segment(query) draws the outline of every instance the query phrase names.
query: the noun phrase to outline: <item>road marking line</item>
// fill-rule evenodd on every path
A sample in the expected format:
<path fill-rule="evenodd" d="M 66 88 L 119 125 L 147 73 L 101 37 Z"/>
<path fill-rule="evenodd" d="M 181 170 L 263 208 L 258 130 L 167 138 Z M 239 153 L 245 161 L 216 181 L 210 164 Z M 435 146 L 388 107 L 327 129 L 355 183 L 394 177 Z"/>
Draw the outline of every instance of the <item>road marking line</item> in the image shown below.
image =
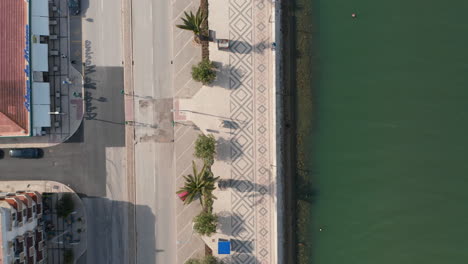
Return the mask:
<path fill-rule="evenodd" d="M 177 39 L 181 34 L 185 32 L 185 30 L 177 28 L 175 28 L 179 30 L 176 32 L 179 32 L 175 35 L 174 39 Z"/>
<path fill-rule="evenodd" d="M 187 170 L 191 168 L 191 165 L 187 165 L 189 166 L 185 166 L 187 167 L 180 173 L 181 174 L 176 177 L 176 181 L 180 178 L 184 176 L 185 175 Z"/>
<path fill-rule="evenodd" d="M 181 154 L 177 157 L 176 162 L 187 152 L 187 150 L 191 149 L 194 144 L 194 142 L 192 142 Z"/>
<path fill-rule="evenodd" d="M 183 92 L 183 90 L 186 86 L 186 85 L 192 81 L 192 78 L 188 78 L 188 81 L 181 87 L 183 88 L 178 89 L 175 95 L 175 98 L 182 90 Z"/>
<path fill-rule="evenodd" d="M 174 132 L 174 137 L 178 137 L 177 133 L 181 130 L 181 129 L 186 128 L 188 127 L 184 125 L 180 125 L 177 129 L 177 125 L 176 128 L 176 130 Z"/>
<path fill-rule="evenodd" d="M 183 213 L 188 210 L 192 208 L 190 207 L 193 207 L 195 203 L 195 201 L 193 202 L 187 206 L 187 205 L 184 206 L 182 210 L 183 211 L 181 211 L 175 216 L 178 217 Z M 186 225 L 190 225 L 192 223 L 190 222 Z"/>
<path fill-rule="evenodd" d="M 191 38 L 183 45 L 182 49 L 181 47 L 179 51 L 174 57 L 174 58 L 178 56 L 182 51 L 184 51 L 186 46 L 193 41 L 193 38 Z"/>
<path fill-rule="evenodd" d="M 179 139 L 185 135 L 187 131 L 191 130 L 190 129 L 186 130 L 182 135 L 180 135 L 178 139 Z M 178 140 L 175 140 L 175 142 L 176 144 Z M 177 147 L 176 145 L 175 147 Z"/>
<path fill-rule="evenodd" d="M 153 21 L 153 13 L 152 6 L 152 2 L 149 3 L 151 3 L 150 6 L 149 11 L 150 9 L 149 20 L 152 21 Z"/>
<path fill-rule="evenodd" d="M 183 233 L 186 228 L 191 226 L 191 222 L 188 222 L 187 224 L 183 226 L 183 227 L 180 231 L 176 232 L 178 233 L 177 235 L 177 239 L 179 239 L 179 234 Z M 184 208 L 181 212 L 185 211 L 185 210 L 189 208 L 185 207 L 187 206 L 183 207 Z"/>
<path fill-rule="evenodd" d="M 176 20 L 180 19 L 180 18 L 185 11 L 186 11 L 188 7 L 192 6 L 193 3 L 191 2 L 189 2 L 189 4 L 185 6 L 181 12 L 176 16 L 175 16 L 172 21 L 174 24 Z"/>
<path fill-rule="evenodd" d="M 194 57 L 192 57 L 187 63 L 183 65 L 179 71 L 175 74 L 175 76 L 179 76 L 177 75 L 190 63 L 194 60 Z M 175 60 L 175 57 L 174 58 Z"/>

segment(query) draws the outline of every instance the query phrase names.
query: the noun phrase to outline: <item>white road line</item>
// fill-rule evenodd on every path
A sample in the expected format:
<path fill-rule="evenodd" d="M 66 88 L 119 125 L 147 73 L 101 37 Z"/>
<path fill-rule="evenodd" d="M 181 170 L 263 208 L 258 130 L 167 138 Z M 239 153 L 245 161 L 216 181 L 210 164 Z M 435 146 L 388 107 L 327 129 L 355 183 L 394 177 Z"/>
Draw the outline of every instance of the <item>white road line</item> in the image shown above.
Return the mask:
<path fill-rule="evenodd" d="M 192 6 L 193 3 L 192 2 L 188 2 L 190 3 L 186 6 L 184 8 L 173 20 L 172 23 L 173 21 L 173 23 L 177 21 L 175 20 L 179 20 L 182 15 L 186 10 L 187 12 L 188 7 Z"/>
<path fill-rule="evenodd" d="M 190 209 L 190 207 L 193 207 L 195 202 L 199 202 L 198 200 L 194 200 L 192 203 L 187 206 L 187 205 L 184 206 L 181 212 L 178 213 L 177 216 L 178 217 L 185 211 Z M 190 222 L 186 225 L 191 225 L 191 222 Z"/>
<path fill-rule="evenodd" d="M 185 135 L 187 131 L 191 130 L 189 129 L 187 130 L 183 133 L 183 134 L 178 137 L 178 139 L 179 139 Z M 179 140 L 175 140 L 175 143 L 179 142 L 177 141 Z M 176 146 L 175 146 L 176 148 L 178 147 Z"/>
<path fill-rule="evenodd" d="M 180 174 L 180 175 L 177 176 L 175 180 L 176 181 L 180 178 L 184 176 L 185 174 L 186 176 L 186 171 L 191 168 L 191 165 L 187 166 Z"/>
<path fill-rule="evenodd" d="M 175 129 L 174 133 L 174 137 L 178 137 L 177 133 L 183 128 L 185 128 L 190 129 L 186 127 L 188 126 L 182 125 L 179 126 L 179 127 Z"/>
<path fill-rule="evenodd" d="M 178 33 L 176 34 L 174 39 L 176 39 L 183 33 L 184 33 L 185 30 L 176 28 L 178 29 Z"/>
<path fill-rule="evenodd" d="M 174 58 L 178 56 L 183 50 L 184 52 L 185 47 L 194 40 L 192 39 L 194 38 L 190 38 L 183 46 L 181 49 L 180 47 L 180 49 L 174 57 Z"/>
<path fill-rule="evenodd" d="M 183 91 L 183 87 L 184 89 L 186 85 L 192 81 L 192 78 L 189 78 L 187 82 L 182 86 L 182 88 L 178 89 L 175 96 L 176 96 L 182 91 Z"/>
<path fill-rule="evenodd" d="M 181 69 L 174 75 L 176 76 L 188 65 L 194 60 L 194 57 L 193 57 L 189 60 L 191 61 L 189 61 L 181 67 Z M 174 58 L 175 60 L 175 57 Z"/>
<path fill-rule="evenodd" d="M 187 150 L 191 149 L 191 148 L 194 144 L 194 142 L 192 142 L 179 156 L 178 158 L 177 156 L 176 163 L 187 151 Z"/>
<path fill-rule="evenodd" d="M 152 2 L 149 9 L 150 11 L 149 18 L 151 22 L 152 25 L 153 15 Z"/>
<path fill-rule="evenodd" d="M 192 225 L 191 221 L 190 223 L 189 221 L 179 232 L 178 230 L 178 234 L 182 234 L 187 227 L 191 227 Z M 182 211 L 186 210 L 186 207 L 183 207 L 185 208 L 181 211 L 184 212 Z M 178 237 L 177 237 L 178 239 L 180 238 Z"/>

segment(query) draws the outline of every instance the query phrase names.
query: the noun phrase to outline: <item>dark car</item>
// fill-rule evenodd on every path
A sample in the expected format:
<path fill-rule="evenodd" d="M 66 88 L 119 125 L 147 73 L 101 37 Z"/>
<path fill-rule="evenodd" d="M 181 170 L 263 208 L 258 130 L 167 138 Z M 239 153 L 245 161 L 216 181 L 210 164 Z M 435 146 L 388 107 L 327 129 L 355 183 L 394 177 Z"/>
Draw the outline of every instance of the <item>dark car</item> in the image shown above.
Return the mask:
<path fill-rule="evenodd" d="M 11 149 L 9 152 L 10 157 L 17 158 L 32 158 L 30 159 L 36 158 L 40 158 L 42 154 L 42 150 L 37 148 L 26 148 L 22 149 Z"/>
<path fill-rule="evenodd" d="M 80 0 L 69 0 L 68 2 L 69 10 L 70 8 L 70 13 L 74 15 L 79 15 L 81 11 L 81 5 Z"/>

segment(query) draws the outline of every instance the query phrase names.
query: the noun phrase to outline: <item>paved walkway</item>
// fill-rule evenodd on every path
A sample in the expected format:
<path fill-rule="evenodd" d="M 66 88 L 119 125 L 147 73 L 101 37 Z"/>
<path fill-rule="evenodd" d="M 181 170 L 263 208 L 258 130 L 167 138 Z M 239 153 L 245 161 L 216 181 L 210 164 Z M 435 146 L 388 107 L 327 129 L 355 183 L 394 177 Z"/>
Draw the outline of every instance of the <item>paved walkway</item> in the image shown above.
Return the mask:
<path fill-rule="evenodd" d="M 217 189 L 215 194 L 218 198 L 214 204 L 214 211 L 220 216 L 217 234 L 209 238 L 204 238 L 205 243 L 217 253 L 217 239 L 231 239 L 233 253 L 229 256 L 220 256 L 228 263 L 277 263 L 276 165 L 276 149 L 275 56 L 274 31 L 275 3 L 270 1 L 230 0 L 228 4 L 222 1 L 210 1 L 209 28 L 215 31 L 216 39 L 230 39 L 230 50 L 220 51 L 215 43 L 210 43 L 210 59 L 217 65 L 219 70 L 216 81 L 211 86 L 204 86 L 191 99 L 175 99 L 174 107 L 179 110 L 174 115 L 175 121 L 191 120 L 205 134 L 213 134 L 217 140 L 217 157 L 212 169 L 214 173 L 227 183 L 227 188 Z"/>

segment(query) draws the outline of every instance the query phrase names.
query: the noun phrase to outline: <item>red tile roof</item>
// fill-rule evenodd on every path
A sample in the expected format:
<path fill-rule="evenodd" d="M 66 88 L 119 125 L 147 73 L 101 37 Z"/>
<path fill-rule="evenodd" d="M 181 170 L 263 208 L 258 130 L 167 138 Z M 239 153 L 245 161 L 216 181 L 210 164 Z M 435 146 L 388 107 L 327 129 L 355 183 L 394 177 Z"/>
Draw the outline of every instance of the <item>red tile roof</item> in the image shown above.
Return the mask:
<path fill-rule="evenodd" d="M 25 59 L 26 41 L 26 29 L 28 22 L 28 5 L 27 1 L 21 0 L 1 0 L 0 3 L 0 136 L 23 136 L 29 134 L 29 111 L 25 105 L 25 96 L 27 96 L 26 87 L 26 83 L 27 79 L 25 71 L 27 60 Z"/>

